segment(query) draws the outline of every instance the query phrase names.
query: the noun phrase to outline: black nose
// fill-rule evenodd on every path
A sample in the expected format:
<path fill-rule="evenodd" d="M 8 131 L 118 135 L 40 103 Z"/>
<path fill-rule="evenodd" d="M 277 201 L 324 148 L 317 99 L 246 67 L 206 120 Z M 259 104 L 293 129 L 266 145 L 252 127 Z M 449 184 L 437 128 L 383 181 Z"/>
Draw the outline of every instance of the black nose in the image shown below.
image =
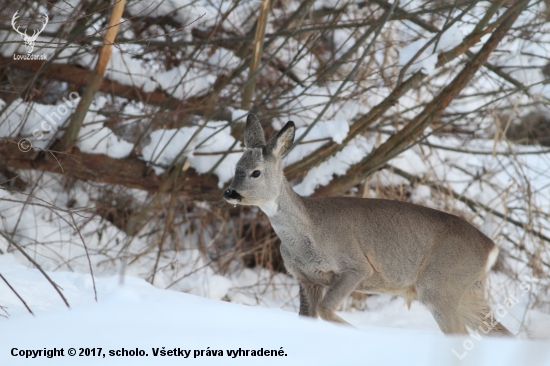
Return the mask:
<path fill-rule="evenodd" d="M 233 190 L 232 190 L 228 188 L 224 193 L 224 199 L 228 200 L 231 199 L 241 201 L 242 197 L 237 191 Z"/>

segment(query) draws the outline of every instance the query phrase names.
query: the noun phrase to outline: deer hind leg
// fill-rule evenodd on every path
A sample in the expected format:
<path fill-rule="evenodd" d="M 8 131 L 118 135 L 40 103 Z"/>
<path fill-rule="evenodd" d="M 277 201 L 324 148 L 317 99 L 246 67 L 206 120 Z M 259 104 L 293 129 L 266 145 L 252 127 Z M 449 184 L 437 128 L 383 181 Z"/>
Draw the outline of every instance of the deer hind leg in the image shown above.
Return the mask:
<path fill-rule="evenodd" d="M 418 294 L 419 301 L 428 307 L 443 332 L 447 334 L 468 334 L 465 321 L 463 315 L 461 302 L 463 297 L 473 284 L 483 276 L 487 260 L 479 253 L 468 246 L 464 247 L 464 239 L 452 234 L 443 238 L 434 244 L 414 284 Z"/>
<path fill-rule="evenodd" d="M 300 305 L 299 315 L 312 317 L 317 319 L 318 315 L 318 311 L 317 310 L 319 302 L 322 297 L 323 293 L 323 287 L 315 284 L 306 280 L 302 280 L 299 285 Z"/>
<path fill-rule="evenodd" d="M 460 300 L 473 280 L 468 280 L 460 276 L 453 275 L 447 272 L 449 269 L 441 269 L 441 263 L 433 262 L 427 266 L 417 280 L 415 286 L 418 296 L 418 300 L 422 303 L 429 309 L 439 326 L 442 332 L 446 334 L 468 334 L 466 326 L 460 312 Z"/>
<path fill-rule="evenodd" d="M 333 322 L 346 324 L 351 326 L 350 324 L 335 314 L 335 310 L 342 301 L 345 298 L 351 294 L 357 287 L 363 278 L 362 274 L 355 272 L 347 272 L 336 275 L 326 292 L 318 307 L 319 314 L 322 319 Z"/>
<path fill-rule="evenodd" d="M 459 307 L 460 296 L 457 296 L 448 292 L 440 292 L 440 289 L 436 288 L 431 288 L 427 289 L 418 289 L 419 299 L 430 311 L 438 324 L 442 332 L 446 334 L 468 334 L 468 332 L 463 319 L 462 319 Z"/>
<path fill-rule="evenodd" d="M 497 321 L 493 313 L 484 296 L 484 284 L 485 280 L 484 278 L 475 282 L 464 294 L 460 301 L 459 311 L 466 325 L 473 331 L 477 331 L 481 334 L 486 334 L 492 336 L 506 336 L 513 337 L 513 334 L 505 327 L 501 323 Z"/>

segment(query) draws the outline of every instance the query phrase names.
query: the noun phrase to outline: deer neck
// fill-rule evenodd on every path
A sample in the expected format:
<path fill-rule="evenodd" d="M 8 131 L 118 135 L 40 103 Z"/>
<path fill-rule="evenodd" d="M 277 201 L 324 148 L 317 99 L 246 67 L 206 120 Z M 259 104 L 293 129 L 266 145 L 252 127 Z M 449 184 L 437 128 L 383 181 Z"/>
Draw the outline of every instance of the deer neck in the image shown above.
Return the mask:
<path fill-rule="evenodd" d="M 302 197 L 294 191 L 286 179 L 285 179 L 276 197 L 272 200 L 259 205 L 260 209 L 268 216 L 271 222 L 277 226 L 287 223 L 285 221 L 296 220 L 296 218 L 303 217 L 302 213 L 303 211 Z"/>

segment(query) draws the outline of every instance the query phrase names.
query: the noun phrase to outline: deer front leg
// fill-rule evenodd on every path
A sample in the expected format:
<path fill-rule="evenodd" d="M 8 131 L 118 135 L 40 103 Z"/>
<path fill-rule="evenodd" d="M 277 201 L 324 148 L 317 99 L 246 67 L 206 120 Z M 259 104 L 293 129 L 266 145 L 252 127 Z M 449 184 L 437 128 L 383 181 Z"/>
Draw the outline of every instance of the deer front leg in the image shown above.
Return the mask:
<path fill-rule="evenodd" d="M 323 290 L 322 286 L 313 283 L 305 280 L 299 282 L 299 286 L 300 306 L 299 315 L 317 318 L 318 314 L 317 309 L 319 301 L 322 296 Z"/>
<path fill-rule="evenodd" d="M 320 303 L 318 309 L 320 315 L 322 319 L 333 322 L 346 324 L 352 326 L 350 324 L 335 314 L 335 310 L 340 303 L 355 290 L 364 277 L 361 273 L 351 271 L 336 275 L 334 279 Z"/>

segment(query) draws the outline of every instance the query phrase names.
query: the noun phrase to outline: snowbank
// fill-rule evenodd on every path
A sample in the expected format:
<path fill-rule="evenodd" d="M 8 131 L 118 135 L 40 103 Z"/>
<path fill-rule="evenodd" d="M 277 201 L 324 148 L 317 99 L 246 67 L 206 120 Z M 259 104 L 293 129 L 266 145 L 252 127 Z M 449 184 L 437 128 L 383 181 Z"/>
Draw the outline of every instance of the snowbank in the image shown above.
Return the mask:
<path fill-rule="evenodd" d="M 66 272 L 49 273 L 62 289 L 73 308 L 67 311 L 61 300 L 39 272 L 16 263 L 12 255 L 1 255 L 0 262 L 3 276 L 16 288 L 35 312 L 36 318 L 27 314 L 19 301 L 2 281 L 0 285 L 0 297 L 2 304 L 11 315 L 9 319 L 0 318 L 3 330 L 0 336 L 0 365 L 152 365 L 210 364 L 267 365 L 366 365 L 486 365 L 544 364 L 548 361 L 547 342 L 505 339 L 446 337 L 438 331 L 401 329 L 358 324 L 362 313 L 341 314 L 359 329 L 353 329 L 324 322 L 300 318 L 294 313 L 280 310 L 246 306 L 206 299 L 187 294 L 155 288 L 143 280 L 127 276 L 121 288 L 119 277 L 96 278 L 99 302 L 95 304 L 91 276 Z M 64 357 L 27 359 L 23 356 L 11 356 L 29 350 L 50 350 L 55 348 L 63 350 Z M 175 350 L 184 356 L 154 356 L 155 352 Z M 253 350 L 257 353 L 262 349 L 276 352 L 277 356 L 251 356 Z M 249 349 L 249 355 L 232 358 L 227 352 Z M 96 356 L 79 356 L 81 347 L 90 354 L 95 347 Z M 115 356 L 126 351 L 144 356 Z M 76 350 L 76 356 L 68 356 L 71 348 Z M 215 350 L 218 356 L 206 356 Z"/>

